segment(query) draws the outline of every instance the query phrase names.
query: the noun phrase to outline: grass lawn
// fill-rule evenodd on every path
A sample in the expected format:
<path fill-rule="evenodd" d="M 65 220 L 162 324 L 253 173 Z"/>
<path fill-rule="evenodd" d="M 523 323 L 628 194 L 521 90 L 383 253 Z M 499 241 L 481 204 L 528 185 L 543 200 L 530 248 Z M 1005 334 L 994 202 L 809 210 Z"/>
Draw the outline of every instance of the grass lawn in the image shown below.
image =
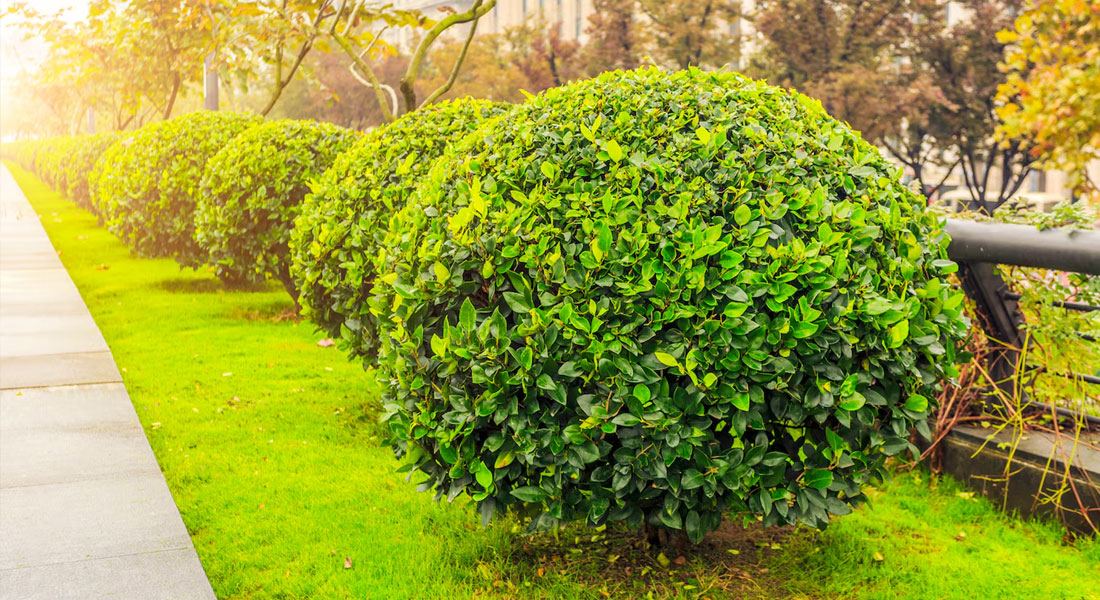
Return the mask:
<path fill-rule="evenodd" d="M 1090 539 L 1064 544 L 1059 526 L 1009 519 L 950 480 L 923 472 L 901 473 L 874 495 L 873 506 L 836 520 L 826 532 L 726 527 L 696 549 L 657 556 L 626 532 L 572 527 L 532 537 L 522 535 L 516 523 L 505 520 L 481 529 L 474 509 L 463 501 L 438 504 L 394 471 L 399 465 L 378 441 L 372 420 L 379 394 L 372 377 L 333 348 L 324 348 L 310 323 L 283 319 L 292 304 L 278 286 L 248 292 L 226 291 L 210 272 L 181 271 L 173 261 L 135 258 L 85 212 L 18 167 L 9 165 L 37 213 L 111 348 L 133 402 L 216 593 L 221 598 L 842 598 L 987 598 L 1100 599 L 1100 544 Z"/>

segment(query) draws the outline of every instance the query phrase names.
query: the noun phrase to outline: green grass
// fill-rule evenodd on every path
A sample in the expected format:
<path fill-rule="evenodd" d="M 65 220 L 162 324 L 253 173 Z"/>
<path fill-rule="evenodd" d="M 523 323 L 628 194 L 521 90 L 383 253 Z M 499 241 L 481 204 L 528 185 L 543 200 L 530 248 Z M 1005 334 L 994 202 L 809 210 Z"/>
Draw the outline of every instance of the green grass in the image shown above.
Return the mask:
<path fill-rule="evenodd" d="M 1100 598 L 1100 544 L 1090 539 L 1064 544 L 1059 526 L 1007 518 L 948 479 L 921 472 L 900 474 L 874 495 L 874 506 L 837 520 L 826 532 L 726 528 L 682 557 L 668 548 L 669 569 L 627 532 L 565 528 L 557 535 L 522 536 L 508 519 L 482 529 L 471 506 L 462 501 L 438 504 L 394 471 L 399 465 L 379 442 L 371 418 L 379 393 L 370 376 L 335 349 L 317 346 L 320 337 L 308 323 L 279 319 L 292 305 L 276 286 L 247 292 L 227 292 L 209 272 L 181 271 L 172 261 L 135 258 L 87 214 L 24 171 L 10 167 L 32 203 L 107 340 L 214 589 L 220 598 L 630 598 L 634 597 L 741 598 Z"/>

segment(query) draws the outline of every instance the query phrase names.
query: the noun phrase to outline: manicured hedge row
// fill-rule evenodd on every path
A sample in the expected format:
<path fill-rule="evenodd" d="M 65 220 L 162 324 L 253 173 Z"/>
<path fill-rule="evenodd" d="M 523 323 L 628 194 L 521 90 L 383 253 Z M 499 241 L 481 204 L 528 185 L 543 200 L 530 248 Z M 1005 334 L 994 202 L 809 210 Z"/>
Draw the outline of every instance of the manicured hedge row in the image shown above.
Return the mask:
<path fill-rule="evenodd" d="M 307 121 L 280 120 L 252 127 L 235 137 L 208 162 L 201 184 L 194 215 L 196 242 L 208 255 L 222 280 L 256 282 L 271 277 L 281 281 L 293 298 L 298 295 L 290 276 L 288 246 L 291 230 L 312 180 L 320 176 L 340 153 L 361 136 L 357 133 L 334 125 Z"/>
<path fill-rule="evenodd" d="M 208 161 L 238 134 L 261 121 L 258 116 L 233 113 L 202 111 L 147 125 L 108 149 L 91 175 L 90 186 L 94 206 L 104 218 L 107 227 L 136 253 L 143 256 L 175 258 L 182 266 L 197 266 L 206 263 L 206 254 L 194 240 L 194 212 L 200 184 Z"/>
<path fill-rule="evenodd" d="M 504 106 L 481 100 L 466 99 L 440 103 L 405 115 L 390 125 L 376 129 L 342 155 L 317 184 L 316 193 L 307 200 L 294 230 L 291 242 L 295 283 L 300 290 L 303 313 L 311 318 L 333 338 L 341 339 L 350 353 L 357 356 L 369 356 L 377 344 L 376 328 L 367 303 L 383 247 L 380 242 L 390 216 L 403 206 L 415 186 L 446 147 L 460 139 L 484 122 L 505 112 Z"/>
<path fill-rule="evenodd" d="M 106 150 L 125 136 L 119 132 L 105 132 L 79 137 L 68 159 L 64 164 L 66 185 L 65 190 L 69 198 L 82 207 L 94 212 L 94 207 L 89 186 L 89 178 L 93 169 Z"/>
<path fill-rule="evenodd" d="M 599 525 L 611 521 L 682 531 L 696 542 L 728 515 L 755 516 L 768 525 L 801 522 L 818 528 L 866 500 L 862 489 L 884 474 L 884 460 L 910 449 L 910 430 L 929 436 L 927 420 L 939 382 L 954 375 L 954 349 L 966 329 L 960 294 L 951 289 L 943 228 L 876 150 L 810 99 L 733 74 L 645 69 L 612 73 L 545 92 L 510 110 L 486 102 L 463 100 L 417 111 L 360 138 L 328 126 L 202 112 L 146 127 L 111 145 L 90 171 L 91 198 L 111 229 L 140 254 L 170 256 L 189 266 L 211 262 L 227 281 L 279 278 L 318 326 L 379 374 L 395 449 L 440 497 L 471 496 L 485 518 L 514 509 L 537 529 L 576 519 Z M 72 187 L 72 177 L 55 157 L 74 138 L 4 146 L 5 155 Z"/>

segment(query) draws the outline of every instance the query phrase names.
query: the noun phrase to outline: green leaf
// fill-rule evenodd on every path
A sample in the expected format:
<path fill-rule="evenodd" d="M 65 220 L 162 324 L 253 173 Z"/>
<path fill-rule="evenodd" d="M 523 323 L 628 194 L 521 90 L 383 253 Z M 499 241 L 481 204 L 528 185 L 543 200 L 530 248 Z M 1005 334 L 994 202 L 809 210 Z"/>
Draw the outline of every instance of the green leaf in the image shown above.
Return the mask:
<path fill-rule="evenodd" d="M 508 451 L 510 452 L 503 453 L 498 456 L 494 464 L 494 468 L 497 469 L 503 468 L 507 466 L 512 463 L 515 457 L 514 451 Z"/>
<path fill-rule="evenodd" d="M 526 295 L 518 292 L 504 292 L 503 297 L 510 308 L 517 313 L 527 313 L 531 311 L 532 307 Z"/>
<path fill-rule="evenodd" d="M 509 493 L 514 497 L 524 502 L 528 502 L 532 503 L 542 501 L 548 496 L 541 488 L 534 486 L 524 486 L 513 489 Z"/>
<path fill-rule="evenodd" d="M 929 404 L 928 398 L 922 395 L 916 394 L 908 396 L 904 404 L 904 408 L 911 411 L 921 413 L 925 412 L 928 408 Z"/>
<path fill-rule="evenodd" d="M 752 218 L 752 213 L 750 208 L 746 204 L 741 204 L 734 212 L 734 219 L 738 226 L 743 226 L 750 222 Z"/>
<path fill-rule="evenodd" d="M 636 384 L 633 389 L 633 394 L 635 398 L 636 398 L 644 404 L 650 400 L 651 396 L 651 391 L 648 386 L 641 384 Z"/>
<path fill-rule="evenodd" d="M 537 385 L 540 389 L 547 390 L 552 390 L 557 386 L 553 380 L 549 375 L 544 373 L 538 377 L 537 381 Z"/>
<path fill-rule="evenodd" d="M 675 357 L 670 354 L 663 352 L 658 351 L 654 354 L 656 359 L 663 364 L 667 366 L 674 367 L 679 366 L 679 363 Z"/>
<path fill-rule="evenodd" d="M 684 529 L 690 541 L 697 544 L 703 540 L 706 532 L 702 526 L 702 522 L 700 516 L 696 511 L 692 510 L 688 514 L 684 522 Z"/>
<path fill-rule="evenodd" d="M 612 232 L 606 223 L 601 223 L 600 226 L 597 237 L 598 245 L 601 251 L 606 255 L 610 250 L 613 239 Z"/>
<path fill-rule="evenodd" d="M 865 397 L 858 392 L 854 392 L 851 396 L 843 399 L 838 403 L 838 407 L 845 410 L 852 411 L 858 410 L 864 406 L 866 402 Z"/>
<path fill-rule="evenodd" d="M 604 144 L 604 149 L 613 161 L 618 162 L 623 158 L 623 151 L 619 144 L 614 140 L 609 140 Z"/>
<path fill-rule="evenodd" d="M 887 341 L 887 348 L 898 348 L 908 338 L 909 332 L 909 323 L 908 319 L 904 319 L 896 324 L 888 330 Z"/>
<path fill-rule="evenodd" d="M 696 469 L 690 468 L 685 471 L 681 481 L 682 488 L 688 490 L 697 488 L 702 486 L 704 482 L 704 476 Z"/>
<path fill-rule="evenodd" d="M 460 311 L 459 323 L 462 329 L 468 332 L 470 332 L 474 330 L 476 323 L 476 310 L 468 296 L 462 303 Z"/>
<path fill-rule="evenodd" d="M 631 427 L 640 423 L 640 419 L 632 414 L 628 413 L 622 413 L 613 418 L 612 422 L 618 425 L 626 427 Z"/>
<path fill-rule="evenodd" d="M 445 282 L 450 279 L 451 275 L 450 271 L 440 262 L 436 262 L 434 265 L 434 270 L 437 281 L 441 282 Z"/>
<path fill-rule="evenodd" d="M 823 469 L 811 469 L 804 472 L 803 482 L 809 487 L 820 490 L 827 488 L 833 483 L 833 472 Z"/>
<path fill-rule="evenodd" d="M 750 396 L 746 393 L 736 393 L 731 398 L 731 402 L 737 410 L 746 411 L 750 409 Z"/>
<path fill-rule="evenodd" d="M 474 472 L 476 480 L 484 489 L 489 490 L 493 484 L 493 472 L 483 463 L 479 463 L 478 467 Z"/>
<path fill-rule="evenodd" d="M 818 332 L 818 325 L 814 323 L 802 322 L 798 322 L 793 325 L 791 331 L 792 335 L 797 339 L 802 339 L 810 337 Z"/>

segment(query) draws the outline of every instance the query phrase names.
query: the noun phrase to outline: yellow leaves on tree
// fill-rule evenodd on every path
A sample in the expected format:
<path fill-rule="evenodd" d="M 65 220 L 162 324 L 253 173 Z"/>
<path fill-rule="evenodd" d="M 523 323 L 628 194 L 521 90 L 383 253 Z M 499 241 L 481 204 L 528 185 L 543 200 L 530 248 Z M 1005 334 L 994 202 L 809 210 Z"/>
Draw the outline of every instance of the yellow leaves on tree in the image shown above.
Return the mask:
<path fill-rule="evenodd" d="M 1030 0 L 1027 8 L 1016 20 L 1013 29 L 1002 31 L 998 36 L 999 41 L 1010 44 L 1002 66 L 1008 74 L 1006 82 L 999 87 L 999 100 L 1004 103 L 999 110 L 1003 123 L 999 133 L 1004 138 L 1025 138 L 1030 140 L 1033 152 L 1049 167 L 1063 169 L 1071 174 L 1078 193 L 1100 200 L 1097 182 L 1089 178 L 1086 167 L 1089 162 L 1100 159 L 1100 4 L 1090 0 Z"/>

